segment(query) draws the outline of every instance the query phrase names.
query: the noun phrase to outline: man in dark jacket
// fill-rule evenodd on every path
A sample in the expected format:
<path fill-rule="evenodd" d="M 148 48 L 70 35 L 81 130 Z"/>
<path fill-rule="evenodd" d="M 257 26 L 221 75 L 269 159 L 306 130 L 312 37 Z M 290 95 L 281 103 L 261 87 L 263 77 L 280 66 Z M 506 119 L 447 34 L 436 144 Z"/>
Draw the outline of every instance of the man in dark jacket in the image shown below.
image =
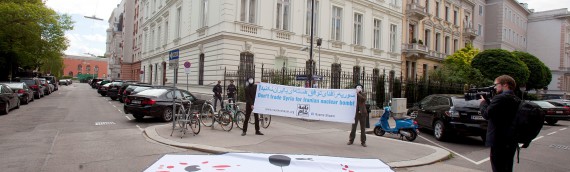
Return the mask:
<path fill-rule="evenodd" d="M 222 93 L 222 89 L 223 90 L 221 85 L 221 81 L 218 81 L 218 84 L 214 86 L 213 90 L 212 90 L 214 94 L 214 111 L 218 111 L 216 110 L 217 106 L 217 103 L 219 100 L 222 108 L 224 107 L 223 104 L 222 95 L 221 97 Z"/>
<path fill-rule="evenodd" d="M 520 101 L 515 95 L 513 91 L 516 84 L 514 79 L 507 75 L 503 75 L 496 78 L 494 82 L 494 86 L 498 95 L 493 97 L 489 104 L 482 95 L 479 103 L 481 103 L 480 107 L 481 113 L 486 120 L 488 120 L 488 124 L 486 138 L 486 146 L 491 147 L 490 156 L 493 172 L 509 172 L 513 170 L 513 165 L 514 157 L 517 146 L 517 144 L 514 140 L 513 136 L 509 134 L 511 128 L 513 124 L 513 121 L 516 115 Z"/>
<path fill-rule="evenodd" d="M 245 120 L 243 126 L 243 131 L 241 135 L 245 136 L 247 132 L 248 122 L 251 116 L 251 114 L 254 108 L 254 105 L 256 94 L 257 85 L 254 84 L 254 82 L 253 78 L 249 78 L 247 82 L 248 85 L 247 85 L 245 89 L 246 105 L 246 111 Z M 255 112 L 254 117 L 255 122 L 254 122 L 256 133 L 254 134 L 259 135 L 265 135 L 258 130 L 260 130 L 259 123 L 259 115 Z"/>
<path fill-rule="evenodd" d="M 361 90 L 363 90 L 362 85 L 358 84 L 356 87 L 357 95 L 357 104 L 355 117 L 355 121 L 352 125 L 351 133 L 350 133 L 348 145 L 352 145 L 354 141 L 357 124 L 360 123 L 361 137 L 361 144 L 363 147 L 367 147 L 366 142 L 365 126 L 366 118 L 368 118 L 367 114 L 368 115 L 365 102 L 366 102 L 366 94 Z"/>
<path fill-rule="evenodd" d="M 227 90 L 228 103 L 232 102 L 235 103 L 235 95 L 237 91 L 237 87 L 234 85 L 234 81 L 232 80 L 230 80 L 230 84 L 228 85 Z"/>

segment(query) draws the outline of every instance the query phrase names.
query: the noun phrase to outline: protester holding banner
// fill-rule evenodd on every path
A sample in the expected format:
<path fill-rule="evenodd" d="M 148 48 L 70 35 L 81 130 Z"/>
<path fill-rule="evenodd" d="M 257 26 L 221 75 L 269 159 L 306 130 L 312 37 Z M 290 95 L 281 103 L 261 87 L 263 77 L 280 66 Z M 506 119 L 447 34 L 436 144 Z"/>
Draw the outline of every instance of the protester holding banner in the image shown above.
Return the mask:
<path fill-rule="evenodd" d="M 217 85 L 215 85 L 212 91 L 213 91 L 214 95 L 214 111 L 218 111 L 216 110 L 217 106 L 217 102 L 220 101 L 222 109 L 224 107 L 223 104 L 222 95 L 221 97 L 222 93 L 222 89 L 223 90 L 221 85 L 221 81 L 219 80 Z"/>
<path fill-rule="evenodd" d="M 255 82 L 253 78 L 248 78 L 247 85 L 245 89 L 246 105 L 246 111 L 245 120 L 243 126 L 243 131 L 241 135 L 245 136 L 247 132 L 248 122 L 251 116 L 251 114 L 254 108 L 254 104 L 256 96 L 257 89 L 257 85 L 253 83 Z M 264 134 L 260 132 L 259 121 L 259 115 L 256 113 L 254 113 L 255 125 L 256 135 L 264 135 Z"/>
<path fill-rule="evenodd" d="M 368 115 L 366 107 L 366 95 L 363 91 L 363 86 L 359 84 L 356 86 L 357 96 L 357 104 L 355 117 L 355 121 L 352 125 L 352 128 L 350 133 L 348 145 L 352 145 L 354 141 L 357 124 L 360 123 L 361 137 L 361 144 L 363 147 L 367 147 L 365 141 L 366 143 L 365 124 L 366 118 L 368 118 L 367 114 Z"/>

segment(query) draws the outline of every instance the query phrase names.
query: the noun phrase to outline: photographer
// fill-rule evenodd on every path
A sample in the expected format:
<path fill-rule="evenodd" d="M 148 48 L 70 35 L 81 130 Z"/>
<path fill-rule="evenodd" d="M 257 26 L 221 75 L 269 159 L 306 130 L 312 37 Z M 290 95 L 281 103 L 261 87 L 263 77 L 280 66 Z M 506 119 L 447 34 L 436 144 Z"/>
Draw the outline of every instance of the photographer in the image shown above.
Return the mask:
<path fill-rule="evenodd" d="M 514 79 L 507 75 L 498 76 L 494 81 L 494 85 L 497 95 L 491 99 L 481 96 L 480 103 L 480 111 L 483 116 L 488 122 L 486 141 L 486 146 L 491 147 L 490 156 L 493 172 L 499 172 L 512 171 L 515 152 L 517 147 L 517 144 L 512 136 L 508 134 L 517 112 L 520 100 L 515 95 L 513 91 L 516 84 Z"/>

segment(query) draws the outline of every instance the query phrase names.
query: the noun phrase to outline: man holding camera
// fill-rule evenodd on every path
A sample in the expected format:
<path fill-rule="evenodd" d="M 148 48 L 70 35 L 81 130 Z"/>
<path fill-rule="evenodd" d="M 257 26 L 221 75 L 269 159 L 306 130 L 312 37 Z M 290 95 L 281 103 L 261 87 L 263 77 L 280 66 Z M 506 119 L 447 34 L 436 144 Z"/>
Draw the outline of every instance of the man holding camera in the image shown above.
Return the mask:
<path fill-rule="evenodd" d="M 493 172 L 499 172 L 512 171 L 515 152 L 517 147 L 517 143 L 514 140 L 513 136 L 508 134 L 513 124 L 513 121 L 516 115 L 520 101 L 515 95 L 513 90 L 516 84 L 514 79 L 507 75 L 498 76 L 494 81 L 494 85 L 497 95 L 490 100 L 486 97 L 481 96 L 480 103 L 480 109 L 481 113 L 486 120 L 488 120 L 488 124 L 486 136 L 486 146 L 491 147 L 490 156 Z"/>

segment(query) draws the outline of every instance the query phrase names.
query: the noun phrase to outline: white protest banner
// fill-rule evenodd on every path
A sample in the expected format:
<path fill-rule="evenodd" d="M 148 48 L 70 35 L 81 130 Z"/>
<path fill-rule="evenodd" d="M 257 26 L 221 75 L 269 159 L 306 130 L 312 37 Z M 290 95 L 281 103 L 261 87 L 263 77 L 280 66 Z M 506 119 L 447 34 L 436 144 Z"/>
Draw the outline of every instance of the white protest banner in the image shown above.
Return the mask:
<path fill-rule="evenodd" d="M 389 166 L 383 162 L 377 159 L 368 159 L 348 158 L 324 156 L 306 155 L 276 154 L 246 153 L 227 153 L 220 155 L 165 155 L 144 171 L 147 172 L 212 172 L 217 171 L 248 172 L 256 171 L 265 172 L 302 172 L 306 171 L 315 172 L 329 172 L 334 171 L 351 172 L 392 172 Z"/>
<path fill-rule="evenodd" d="M 356 110 L 356 105 L 357 101 L 355 89 L 323 89 L 307 88 L 287 86 L 265 83 L 259 83 L 257 86 L 257 90 L 253 112 L 257 113 L 288 117 L 318 120 L 345 123 L 354 123 L 354 118 Z"/>

